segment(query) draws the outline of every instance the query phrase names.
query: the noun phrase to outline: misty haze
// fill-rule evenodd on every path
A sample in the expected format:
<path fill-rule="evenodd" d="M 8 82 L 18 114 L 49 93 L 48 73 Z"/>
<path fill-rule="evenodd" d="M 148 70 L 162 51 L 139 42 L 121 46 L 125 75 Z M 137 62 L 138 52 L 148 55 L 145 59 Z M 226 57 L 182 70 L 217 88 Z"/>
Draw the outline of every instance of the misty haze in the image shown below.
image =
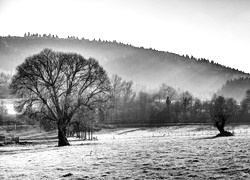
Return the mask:
<path fill-rule="evenodd" d="M 250 39 L 250 3 L 246 0 L 237 2 L 230 0 L 220 1 L 210 0 L 201 1 L 195 0 L 187 1 L 138 0 L 72 1 L 26 0 L 14 1 L 0 0 L 0 162 L 0 179 L 216 179 L 250 179 L 250 82 L 249 55 L 248 51 Z"/>

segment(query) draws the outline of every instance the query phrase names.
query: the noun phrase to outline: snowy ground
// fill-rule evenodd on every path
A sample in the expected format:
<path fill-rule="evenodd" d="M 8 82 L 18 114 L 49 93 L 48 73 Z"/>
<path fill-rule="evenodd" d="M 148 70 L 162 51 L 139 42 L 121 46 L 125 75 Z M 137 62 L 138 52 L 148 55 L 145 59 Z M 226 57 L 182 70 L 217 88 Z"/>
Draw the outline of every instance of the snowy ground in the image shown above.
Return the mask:
<path fill-rule="evenodd" d="M 106 130 L 97 133 L 98 141 L 78 141 L 74 138 L 70 138 L 72 146 L 64 147 L 56 147 L 57 143 L 53 138 L 49 143 L 38 143 L 41 139 L 37 138 L 36 144 L 22 145 L 11 145 L 0 147 L 0 179 L 245 179 L 250 179 L 250 129 L 244 126 L 234 128 L 236 136 L 230 137 L 212 139 L 207 137 L 212 137 L 217 131 L 208 127 L 189 126 L 185 127 L 140 128 L 125 128 Z M 22 137 L 27 139 L 29 132 Z M 34 135 L 30 137 L 39 137 Z"/>

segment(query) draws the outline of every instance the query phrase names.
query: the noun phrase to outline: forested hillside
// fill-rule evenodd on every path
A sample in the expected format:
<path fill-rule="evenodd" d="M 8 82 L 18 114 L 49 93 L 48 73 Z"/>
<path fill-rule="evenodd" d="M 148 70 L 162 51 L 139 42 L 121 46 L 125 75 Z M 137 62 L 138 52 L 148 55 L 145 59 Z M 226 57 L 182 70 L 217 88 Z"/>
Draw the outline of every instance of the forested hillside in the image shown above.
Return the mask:
<path fill-rule="evenodd" d="M 21 64 L 26 57 L 39 52 L 45 48 L 51 48 L 56 51 L 77 52 L 87 58 L 92 57 L 96 58 L 107 71 L 109 75 L 117 74 L 127 80 L 133 80 L 138 87 L 146 86 L 146 90 L 153 90 L 159 87 L 160 83 L 165 83 L 177 89 L 181 89 L 183 91 L 188 90 L 195 96 L 202 99 L 210 98 L 216 92 L 229 80 L 244 77 L 249 77 L 249 74 L 217 64 L 212 61 L 207 60 L 203 58 L 195 58 L 184 55 L 180 55 L 168 52 L 156 51 L 158 50 L 140 48 L 120 43 L 114 41 L 112 42 L 98 40 L 79 39 L 76 37 L 69 37 L 66 39 L 61 39 L 53 35 L 43 35 L 43 36 L 36 34 L 33 35 L 29 34 L 24 37 L 0 37 L 0 66 L 3 70 L 13 72 L 17 65 Z"/>
<path fill-rule="evenodd" d="M 243 78 L 228 80 L 226 83 L 218 92 L 219 95 L 222 95 L 226 97 L 233 97 L 239 102 L 245 97 L 246 91 L 250 89 L 250 78 L 248 77 L 244 78 Z"/>

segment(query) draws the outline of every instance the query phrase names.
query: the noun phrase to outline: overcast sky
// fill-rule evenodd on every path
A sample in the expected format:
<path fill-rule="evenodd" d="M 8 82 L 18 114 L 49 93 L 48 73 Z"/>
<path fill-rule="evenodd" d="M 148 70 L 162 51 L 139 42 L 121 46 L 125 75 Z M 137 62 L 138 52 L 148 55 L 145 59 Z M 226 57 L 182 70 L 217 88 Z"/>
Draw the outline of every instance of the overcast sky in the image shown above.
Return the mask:
<path fill-rule="evenodd" d="M 197 57 L 203 57 L 228 66 L 245 71 L 250 73 L 250 0 L 0 0 L 0 36 L 13 35 L 23 36 L 25 32 L 44 34 L 54 34 L 60 37 L 75 36 L 91 39 L 114 40 L 138 46 L 151 47 L 160 50 L 172 52 L 180 54 L 188 54 Z"/>

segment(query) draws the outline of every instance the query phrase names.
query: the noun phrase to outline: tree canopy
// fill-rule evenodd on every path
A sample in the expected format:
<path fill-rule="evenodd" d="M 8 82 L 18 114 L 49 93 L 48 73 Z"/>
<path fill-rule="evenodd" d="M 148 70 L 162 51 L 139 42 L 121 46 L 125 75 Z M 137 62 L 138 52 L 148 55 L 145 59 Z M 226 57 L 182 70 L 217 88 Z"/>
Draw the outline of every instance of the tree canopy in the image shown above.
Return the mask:
<path fill-rule="evenodd" d="M 214 123 L 217 128 L 220 132 L 219 136 L 227 136 L 232 135 L 232 134 L 224 130 L 225 125 L 231 120 L 234 118 L 238 110 L 238 107 L 236 101 L 232 98 L 226 98 L 222 96 L 218 96 L 217 98 L 216 94 L 211 101 L 210 103 L 210 107 L 208 113 L 208 114 L 210 117 L 210 118 Z"/>
<path fill-rule="evenodd" d="M 41 117 L 57 123 L 58 129 L 59 146 L 69 145 L 66 136 L 66 128 L 69 124 L 73 116 L 83 107 L 91 109 L 95 108 L 107 100 L 107 96 L 110 86 L 109 79 L 105 70 L 99 65 L 98 61 L 92 58 L 86 59 L 79 54 L 71 53 L 56 52 L 50 49 L 45 49 L 39 53 L 25 59 L 25 62 L 18 66 L 16 75 L 14 75 L 10 86 L 11 91 L 19 100 L 17 103 L 16 109 L 20 112 L 27 114 L 33 117 Z"/>

